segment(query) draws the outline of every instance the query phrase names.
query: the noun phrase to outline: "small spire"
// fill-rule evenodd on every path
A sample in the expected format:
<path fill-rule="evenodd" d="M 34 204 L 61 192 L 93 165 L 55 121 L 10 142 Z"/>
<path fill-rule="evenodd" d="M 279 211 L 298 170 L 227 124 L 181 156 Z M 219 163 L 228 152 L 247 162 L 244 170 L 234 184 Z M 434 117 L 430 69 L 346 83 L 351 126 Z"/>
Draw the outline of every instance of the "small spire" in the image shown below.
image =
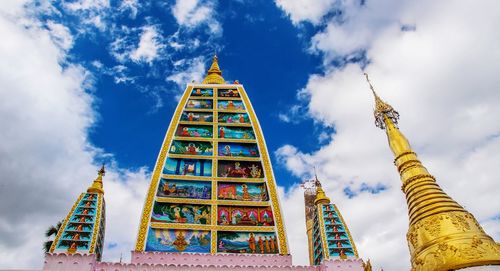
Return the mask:
<path fill-rule="evenodd" d="M 105 174 L 105 166 L 104 163 L 98 172 L 98 175 L 96 179 L 94 180 L 92 184 L 87 190 L 87 192 L 92 193 L 97 193 L 104 194 L 102 178 Z"/>
<path fill-rule="evenodd" d="M 218 64 L 218 58 L 216 54 L 214 54 L 214 56 L 212 60 L 212 63 L 208 71 L 207 75 L 203 81 L 202 84 L 224 84 L 225 82 L 223 77 L 222 76 L 222 72 Z"/>
<path fill-rule="evenodd" d="M 364 74 L 372 92 L 374 96 L 375 102 L 374 114 L 375 120 L 375 125 L 381 129 L 385 129 L 385 119 L 386 117 L 393 122 L 394 125 L 397 125 L 399 117 L 399 113 L 395 110 L 394 110 L 392 106 L 383 101 L 377 94 L 371 82 L 367 73 Z"/>
<path fill-rule="evenodd" d="M 315 173 L 315 178 L 314 182 L 316 189 L 316 198 L 314 202 L 315 205 L 320 204 L 328 204 L 330 203 L 330 199 L 327 197 L 325 192 L 322 188 L 322 187 L 321 183 L 317 177 L 316 172 Z"/>

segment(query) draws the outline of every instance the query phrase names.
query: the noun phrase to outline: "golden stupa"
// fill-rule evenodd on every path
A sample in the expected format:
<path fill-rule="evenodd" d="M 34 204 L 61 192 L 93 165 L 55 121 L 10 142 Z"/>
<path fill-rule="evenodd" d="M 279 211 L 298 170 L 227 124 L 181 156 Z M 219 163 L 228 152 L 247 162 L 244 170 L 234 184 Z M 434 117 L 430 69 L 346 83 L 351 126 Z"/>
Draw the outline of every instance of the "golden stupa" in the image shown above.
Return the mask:
<path fill-rule="evenodd" d="M 375 97 L 375 106 L 374 113 L 376 126 L 386 130 L 389 145 L 395 157 L 394 161 L 402 181 L 402 190 L 406 196 L 409 215 L 409 226 L 407 237 L 411 258 L 412 271 L 438 271 L 455 270 L 465 268 L 492 265 L 500 265 L 500 247 L 491 237 L 486 234 L 473 215 L 466 210 L 443 191 L 437 183 L 435 179 L 420 162 L 405 136 L 401 133 L 397 126 L 399 115 L 391 106 L 383 101 L 376 93 L 366 73 L 366 78 Z"/>
<path fill-rule="evenodd" d="M 202 82 L 202 84 L 224 84 L 225 82 L 224 78 L 222 76 L 222 72 L 218 64 L 218 57 L 214 54 L 213 60 L 211 66 L 208 71 L 207 75 Z"/>

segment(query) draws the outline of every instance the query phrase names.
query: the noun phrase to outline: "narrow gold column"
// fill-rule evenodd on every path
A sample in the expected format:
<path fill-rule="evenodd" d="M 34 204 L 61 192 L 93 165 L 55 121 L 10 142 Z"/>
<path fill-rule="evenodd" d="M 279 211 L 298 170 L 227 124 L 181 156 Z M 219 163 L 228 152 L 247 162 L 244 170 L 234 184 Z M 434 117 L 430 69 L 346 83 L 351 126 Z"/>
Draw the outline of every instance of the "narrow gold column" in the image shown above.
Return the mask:
<path fill-rule="evenodd" d="M 400 115 L 391 106 L 380 99 L 370 82 L 367 73 L 366 78 L 375 97 L 375 106 L 374 113 L 376 126 L 386 130 L 389 145 L 395 157 L 394 163 L 400 175 L 402 182 L 402 191 L 406 194 L 409 216 L 409 228 L 407 236 L 411 258 L 412 270 L 417 271 L 439 271 L 454 270 L 469 267 L 491 265 L 500 265 L 500 248 L 491 237 L 486 234 L 472 214 L 468 212 L 450 197 L 440 188 L 435 179 L 427 170 L 418 159 L 416 153 L 412 150 L 408 141 L 396 126 Z"/>

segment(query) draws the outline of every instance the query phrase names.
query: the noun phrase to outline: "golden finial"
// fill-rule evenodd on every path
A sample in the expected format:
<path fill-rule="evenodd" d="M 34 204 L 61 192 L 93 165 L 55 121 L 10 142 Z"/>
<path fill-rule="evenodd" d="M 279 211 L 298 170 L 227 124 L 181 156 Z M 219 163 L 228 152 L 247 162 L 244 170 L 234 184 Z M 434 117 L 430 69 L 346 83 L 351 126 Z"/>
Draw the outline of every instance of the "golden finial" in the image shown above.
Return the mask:
<path fill-rule="evenodd" d="M 205 78 L 202 82 L 202 84 L 224 84 L 225 82 L 224 78 L 222 76 L 222 72 L 219 67 L 218 63 L 218 59 L 217 55 L 214 54 L 214 56 L 212 60 L 212 63 Z"/>
<path fill-rule="evenodd" d="M 375 102 L 374 114 L 375 120 L 375 125 L 381 129 L 385 129 L 385 120 L 384 122 L 385 117 L 387 117 L 396 125 L 397 125 L 399 117 L 399 113 L 395 110 L 394 110 L 392 106 L 384 102 L 377 94 L 371 82 L 367 73 L 364 73 L 364 74 L 372 92 L 374 96 Z"/>
<path fill-rule="evenodd" d="M 97 193 L 104 194 L 102 178 L 105 174 L 105 168 L 104 163 L 98 172 L 98 175 L 96 179 L 94 180 L 92 184 L 87 190 L 87 192 L 92 193 Z"/>
<path fill-rule="evenodd" d="M 321 183 L 317 177 L 316 172 L 315 173 L 315 177 L 314 184 L 316 188 L 316 198 L 314 202 L 315 205 L 320 204 L 328 204 L 330 203 L 330 199 L 327 197 L 325 192 L 322 188 L 322 187 Z"/>

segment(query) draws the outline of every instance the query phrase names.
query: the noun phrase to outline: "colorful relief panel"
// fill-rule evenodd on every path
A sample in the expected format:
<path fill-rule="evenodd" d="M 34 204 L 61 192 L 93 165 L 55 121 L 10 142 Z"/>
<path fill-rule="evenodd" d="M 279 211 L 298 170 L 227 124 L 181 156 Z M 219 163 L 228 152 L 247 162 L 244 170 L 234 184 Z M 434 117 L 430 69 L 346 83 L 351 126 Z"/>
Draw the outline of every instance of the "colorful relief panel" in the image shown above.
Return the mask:
<path fill-rule="evenodd" d="M 279 253 L 279 248 L 276 236 L 274 233 L 267 233 L 239 232 L 217 232 L 217 252 L 224 253 L 245 253 L 268 254 L 275 254 Z"/>
<path fill-rule="evenodd" d="M 212 113 L 198 112 L 183 112 L 181 116 L 181 121 L 200 122 L 213 122 L 213 115 Z"/>
<path fill-rule="evenodd" d="M 246 139 L 248 140 L 255 139 L 255 135 L 252 128 L 250 127 L 237 127 L 221 126 L 219 127 L 218 136 L 219 138 L 236 139 Z"/>
<path fill-rule="evenodd" d="M 218 89 L 218 96 L 221 97 L 240 97 L 239 93 L 237 89 Z"/>
<path fill-rule="evenodd" d="M 199 141 L 198 142 L 174 140 L 170 148 L 169 152 L 173 154 L 192 155 L 197 155 L 210 156 L 213 154 L 213 150 L 212 143 Z"/>
<path fill-rule="evenodd" d="M 227 200 L 255 201 L 268 201 L 268 196 L 265 183 L 258 184 L 252 183 L 219 183 L 217 191 L 218 199 Z"/>
<path fill-rule="evenodd" d="M 262 166 L 260 162 L 238 161 L 230 161 L 218 160 L 218 169 L 217 176 L 220 177 L 243 178 L 263 178 L 264 176 L 262 170 Z"/>
<path fill-rule="evenodd" d="M 87 232 L 91 232 L 93 228 L 93 225 L 91 224 L 86 224 L 75 222 L 70 222 L 67 227 L 66 230 L 68 231 Z"/>
<path fill-rule="evenodd" d="M 156 229 L 150 228 L 148 234 L 145 250 L 148 251 L 175 252 L 209 253 L 210 253 L 211 236 L 210 231 L 186 230 L 160 229 Z"/>
<path fill-rule="evenodd" d="M 75 212 L 75 214 L 88 215 L 94 215 L 95 213 L 95 208 L 91 207 L 78 207 Z"/>
<path fill-rule="evenodd" d="M 218 116 L 218 122 L 221 123 L 242 123 L 249 124 L 250 122 L 250 118 L 249 120 L 248 114 L 244 113 L 219 113 Z"/>
<path fill-rule="evenodd" d="M 177 204 L 169 203 L 165 203 L 155 202 L 151 219 L 152 222 L 180 223 L 193 224 L 210 224 L 210 206 L 206 205 Z"/>
<path fill-rule="evenodd" d="M 213 109 L 213 101 L 211 100 L 197 100 L 189 99 L 186 105 L 186 109 Z"/>
<path fill-rule="evenodd" d="M 173 180 L 161 179 L 158 189 L 157 196 L 163 197 L 180 198 L 208 199 L 212 198 L 211 197 L 211 182 L 195 181 Z"/>
<path fill-rule="evenodd" d="M 56 249 L 61 250 L 69 250 L 67 249 L 76 250 L 89 250 L 90 248 L 90 243 L 89 241 L 77 240 L 61 240 L 57 246 Z"/>
<path fill-rule="evenodd" d="M 257 144 L 251 143 L 228 143 L 220 142 L 218 146 L 218 155 L 221 156 L 245 157 L 259 157 L 259 153 Z"/>
<path fill-rule="evenodd" d="M 274 221 L 272 212 L 270 207 L 259 207 L 219 206 L 218 209 L 218 219 L 217 221 L 219 225 L 246 226 L 274 226 Z"/>
<path fill-rule="evenodd" d="M 172 158 L 167 158 L 163 171 L 164 174 L 179 175 L 202 176 L 212 176 L 212 160 L 198 159 Z"/>
<path fill-rule="evenodd" d="M 213 95 L 213 89 L 211 88 L 194 88 L 191 93 L 191 96 L 204 97 L 212 97 Z"/>
<path fill-rule="evenodd" d="M 178 125 L 177 131 L 176 132 L 176 136 L 184 137 L 205 138 L 212 138 L 213 131 L 213 127 L 211 126 L 197 125 Z"/>
<path fill-rule="evenodd" d="M 244 106 L 242 101 L 240 101 L 234 100 L 236 101 L 230 100 L 219 100 L 217 103 L 217 108 L 220 110 L 245 110 L 245 106 Z"/>

